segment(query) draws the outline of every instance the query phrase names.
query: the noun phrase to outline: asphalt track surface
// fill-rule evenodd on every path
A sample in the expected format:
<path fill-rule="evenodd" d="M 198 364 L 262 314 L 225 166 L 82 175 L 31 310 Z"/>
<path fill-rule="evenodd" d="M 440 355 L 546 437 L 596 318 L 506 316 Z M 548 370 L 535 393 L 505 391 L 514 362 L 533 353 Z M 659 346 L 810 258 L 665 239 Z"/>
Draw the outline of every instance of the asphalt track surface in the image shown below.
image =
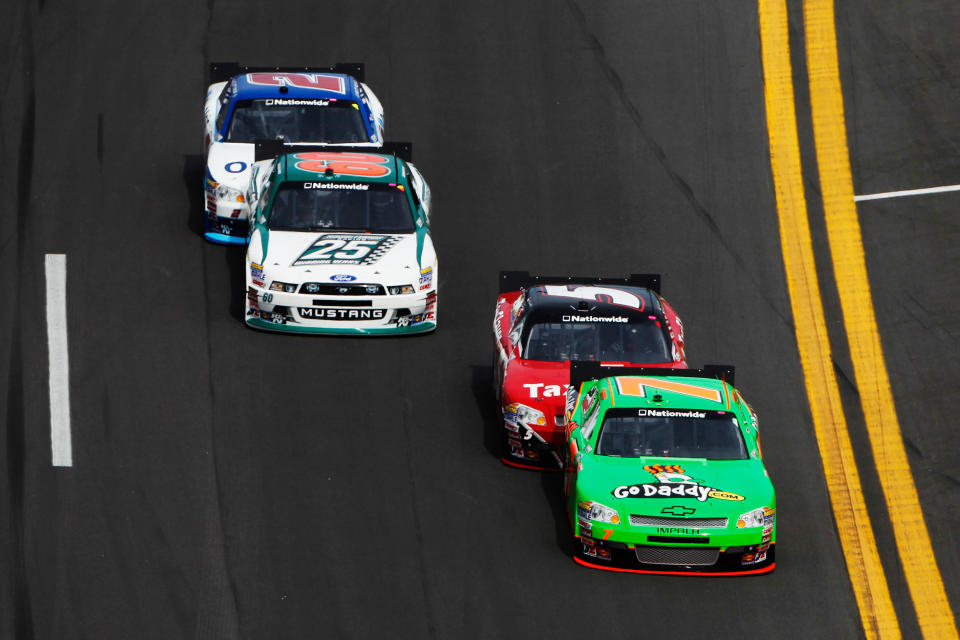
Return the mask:
<path fill-rule="evenodd" d="M 799 363 L 781 255 L 767 144 L 756 2 L 545 2 L 161 3 L 138 15 L 115 3 L 38 1 L 6 5 L 0 35 L 1 242 L 6 300 L 0 312 L 1 477 L 0 638 L 499 638 L 617 636 L 856 638 L 863 635 L 831 512 Z M 762 577 L 727 579 L 623 575 L 589 570 L 573 564 L 557 475 L 516 471 L 498 462 L 490 391 L 491 319 L 499 269 L 586 275 L 662 272 L 664 293 L 685 321 L 691 363 L 735 363 L 738 386 L 760 414 L 766 464 L 777 487 L 780 518 L 776 572 Z M 208 63 L 217 59 L 264 65 L 365 61 L 368 81 L 385 104 L 388 139 L 413 140 L 415 160 L 435 192 L 434 236 L 440 257 L 440 330 L 428 337 L 374 340 L 267 335 L 242 326 L 242 251 L 205 244 L 199 235 L 202 100 Z M 956 613 L 960 600 L 960 451 L 954 426 L 959 395 L 960 193 L 864 202 L 858 206 L 875 308 L 912 471 L 947 592 Z M 957 4 L 854 0 L 837 7 L 837 30 L 855 192 L 861 194 L 960 183 L 960 48 Z M 827 319 L 867 501 L 904 638 L 919 636 L 857 405 L 821 215 L 811 215 Z M 66 253 L 74 467 L 50 467 L 43 254 Z M 814 211 L 818 189 L 800 48 L 793 54 L 805 178 Z M 792 46 L 803 47 L 799 2 L 791 2 Z"/>

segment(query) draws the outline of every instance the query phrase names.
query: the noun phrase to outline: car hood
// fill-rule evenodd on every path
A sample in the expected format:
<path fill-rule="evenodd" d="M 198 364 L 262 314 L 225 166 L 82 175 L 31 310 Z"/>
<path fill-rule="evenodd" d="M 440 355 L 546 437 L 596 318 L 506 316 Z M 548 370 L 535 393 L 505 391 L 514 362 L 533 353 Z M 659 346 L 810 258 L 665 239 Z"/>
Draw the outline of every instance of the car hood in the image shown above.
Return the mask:
<path fill-rule="evenodd" d="M 700 459 L 656 458 L 626 458 L 584 455 L 583 468 L 578 477 L 578 488 L 581 498 L 596 501 L 625 513 L 656 515 L 660 514 L 735 517 L 739 514 L 763 506 L 774 507 L 774 489 L 760 460 L 707 461 Z"/>
<path fill-rule="evenodd" d="M 214 142 L 209 146 L 207 161 L 207 167 L 208 177 L 219 183 L 245 192 L 249 184 L 251 172 L 255 157 L 255 145 L 248 143 Z"/>
<path fill-rule="evenodd" d="M 295 283 L 308 281 L 335 282 L 379 283 L 385 286 L 407 284 L 417 286 L 421 273 L 417 255 L 417 234 L 380 234 L 357 232 L 309 232 L 269 231 L 265 254 L 260 260 L 266 279 Z M 329 248 L 351 242 L 360 242 L 362 256 L 345 249 L 340 253 Z M 256 263 L 262 248 L 251 243 L 250 258 Z M 347 258 L 343 255 L 356 256 Z"/>

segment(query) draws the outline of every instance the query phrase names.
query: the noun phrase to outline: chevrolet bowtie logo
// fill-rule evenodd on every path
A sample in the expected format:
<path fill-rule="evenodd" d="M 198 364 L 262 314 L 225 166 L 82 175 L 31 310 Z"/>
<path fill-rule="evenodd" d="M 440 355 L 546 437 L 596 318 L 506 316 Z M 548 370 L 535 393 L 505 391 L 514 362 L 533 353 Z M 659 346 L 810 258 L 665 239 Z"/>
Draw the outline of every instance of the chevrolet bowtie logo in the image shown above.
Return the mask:
<path fill-rule="evenodd" d="M 689 515 L 695 512 L 695 508 L 679 505 L 674 505 L 676 506 L 666 507 L 661 510 L 661 513 L 671 515 L 680 516 L 684 516 Z"/>

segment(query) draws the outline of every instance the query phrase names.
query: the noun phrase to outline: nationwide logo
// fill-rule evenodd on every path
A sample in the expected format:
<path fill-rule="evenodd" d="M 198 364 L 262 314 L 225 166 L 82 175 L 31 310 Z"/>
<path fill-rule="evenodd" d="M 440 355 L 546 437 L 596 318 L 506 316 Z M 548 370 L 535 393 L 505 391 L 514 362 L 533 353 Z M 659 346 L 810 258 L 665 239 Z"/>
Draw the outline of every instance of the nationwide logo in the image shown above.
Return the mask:
<path fill-rule="evenodd" d="M 265 106 L 329 106 L 330 102 L 329 100 L 310 99 L 265 99 Z"/>
<path fill-rule="evenodd" d="M 629 321 L 627 317 L 619 316 L 612 316 L 608 317 L 600 316 L 587 316 L 565 315 L 561 317 L 563 322 L 572 322 L 576 323 L 581 322 L 616 323 L 626 323 Z"/>
<path fill-rule="evenodd" d="M 651 409 L 642 409 L 638 410 L 638 417 L 669 417 L 692 418 L 705 419 L 707 414 L 703 412 L 689 411 L 674 411 Z"/>
<path fill-rule="evenodd" d="M 344 190 L 365 191 L 369 190 L 369 184 L 353 183 L 327 183 L 305 182 L 303 185 L 303 189 L 336 190 Z"/>

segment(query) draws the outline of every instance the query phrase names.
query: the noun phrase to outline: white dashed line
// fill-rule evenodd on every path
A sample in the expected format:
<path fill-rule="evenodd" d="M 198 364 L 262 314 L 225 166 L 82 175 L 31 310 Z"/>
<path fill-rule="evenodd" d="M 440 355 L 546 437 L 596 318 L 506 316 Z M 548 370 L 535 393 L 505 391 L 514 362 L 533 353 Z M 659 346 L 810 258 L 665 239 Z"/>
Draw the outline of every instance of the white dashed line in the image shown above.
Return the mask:
<path fill-rule="evenodd" d="M 960 191 L 960 185 L 951 185 L 946 186 L 907 190 L 872 194 L 860 195 L 854 196 L 854 201 L 862 201 L 901 197 L 939 193 L 955 191 Z"/>
<path fill-rule="evenodd" d="M 52 464 L 56 467 L 72 467 L 72 448 L 71 435 L 66 300 L 66 254 L 45 254 L 46 296 L 46 312 L 49 366 L 49 394 Z"/>

